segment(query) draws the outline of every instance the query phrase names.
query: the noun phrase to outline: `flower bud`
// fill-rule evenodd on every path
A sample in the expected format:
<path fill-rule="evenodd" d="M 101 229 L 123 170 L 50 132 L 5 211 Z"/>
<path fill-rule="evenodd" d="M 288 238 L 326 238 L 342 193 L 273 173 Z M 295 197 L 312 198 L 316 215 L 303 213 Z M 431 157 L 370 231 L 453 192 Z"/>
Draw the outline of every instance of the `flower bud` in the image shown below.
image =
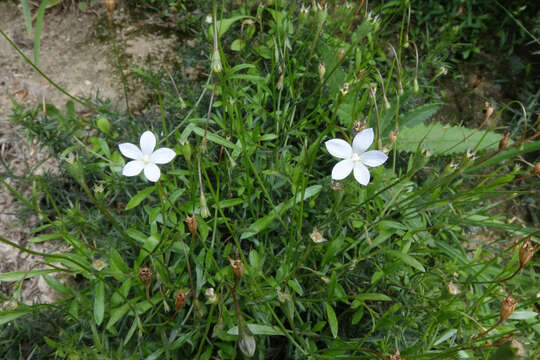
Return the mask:
<path fill-rule="evenodd" d="M 349 83 L 347 82 L 345 82 L 340 90 L 342 94 L 342 95 L 346 95 L 348 93 L 349 89 Z"/>
<path fill-rule="evenodd" d="M 536 247 L 537 246 L 532 243 L 529 238 L 527 241 L 525 241 L 520 249 L 519 254 L 520 264 L 521 268 L 524 268 L 529 262 L 532 258 L 534 254 Z"/>
<path fill-rule="evenodd" d="M 383 99 L 385 108 L 388 110 L 391 108 L 391 105 L 389 101 L 386 96 L 386 94 L 383 94 Z"/>
<path fill-rule="evenodd" d="M 222 66 L 220 54 L 218 50 L 214 50 L 212 57 L 212 62 L 211 66 L 212 70 L 216 73 L 220 73 L 222 70 Z"/>
<path fill-rule="evenodd" d="M 153 276 L 153 274 L 152 270 L 148 267 L 144 266 L 146 267 L 141 267 L 139 270 L 139 275 L 138 273 L 139 278 L 145 287 L 147 287 L 151 284 Z"/>
<path fill-rule="evenodd" d="M 189 292 L 184 292 L 182 288 L 181 287 L 175 297 L 175 301 L 176 311 L 177 312 L 182 309 L 185 305 L 187 301 L 187 296 Z"/>
<path fill-rule="evenodd" d="M 500 315 L 500 321 L 502 322 L 506 320 L 514 312 L 517 302 L 517 300 L 513 298 L 511 294 L 503 301 L 501 308 Z"/>
<path fill-rule="evenodd" d="M 188 226 L 188 228 L 194 239 L 196 236 L 196 235 L 198 227 L 198 223 L 195 215 L 194 214 L 190 216 L 187 216 L 186 218 L 186 222 Z"/>
<path fill-rule="evenodd" d="M 499 144 L 499 149 L 497 150 L 501 151 L 506 148 L 509 142 L 510 137 L 510 133 L 508 132 L 507 131 L 503 139 L 502 138 Z"/>
<path fill-rule="evenodd" d="M 323 63 L 319 63 L 318 68 L 318 72 L 320 79 L 321 83 L 323 81 L 326 70 L 325 64 Z"/>
<path fill-rule="evenodd" d="M 217 303 L 218 299 L 216 294 L 214 288 L 210 287 L 205 290 L 205 295 L 207 296 L 208 300 L 209 303 L 213 304 Z"/>
<path fill-rule="evenodd" d="M 210 215 L 209 210 L 207 204 L 206 198 L 204 194 L 205 193 L 201 191 L 200 200 L 200 214 L 203 218 L 207 218 Z"/>
<path fill-rule="evenodd" d="M 239 282 L 243 276 L 244 272 L 244 265 L 241 259 L 233 259 L 229 257 L 228 259 L 232 268 L 235 277 L 237 282 Z"/>
<path fill-rule="evenodd" d="M 241 351 L 245 356 L 250 357 L 254 355 L 256 348 L 256 344 L 254 336 L 248 327 L 244 319 L 239 317 L 238 332 L 238 345 Z"/>
<path fill-rule="evenodd" d="M 419 92 L 419 86 L 417 78 L 415 78 L 414 81 L 414 92 L 417 93 Z"/>

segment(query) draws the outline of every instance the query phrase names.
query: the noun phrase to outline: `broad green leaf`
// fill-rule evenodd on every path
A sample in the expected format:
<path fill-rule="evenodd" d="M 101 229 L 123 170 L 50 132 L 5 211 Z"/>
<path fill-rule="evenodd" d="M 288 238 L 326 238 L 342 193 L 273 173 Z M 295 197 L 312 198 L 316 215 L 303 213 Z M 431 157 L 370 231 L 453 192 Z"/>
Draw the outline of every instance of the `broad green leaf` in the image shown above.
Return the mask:
<path fill-rule="evenodd" d="M 288 280 L 288 284 L 299 296 L 303 296 L 303 290 L 300 284 L 297 279 L 290 279 L 292 280 Z"/>
<path fill-rule="evenodd" d="M 400 259 L 405 263 L 418 270 L 425 273 L 425 269 L 423 265 L 417 260 L 411 256 L 402 252 L 393 250 L 388 250 L 387 253 L 392 256 Z"/>
<path fill-rule="evenodd" d="M 232 51 L 240 51 L 244 49 L 245 45 L 246 45 L 244 40 L 240 39 L 237 39 L 232 42 L 230 47 Z"/>
<path fill-rule="evenodd" d="M 146 242 L 147 236 L 143 233 L 138 230 L 131 228 L 130 228 L 126 230 L 126 233 L 133 239 L 143 244 Z"/>
<path fill-rule="evenodd" d="M 249 17 L 247 16 L 234 16 L 230 18 L 218 20 L 216 24 L 217 26 L 217 34 L 218 39 L 222 37 L 225 32 L 236 22 L 244 19 Z M 214 24 L 210 24 L 210 25 L 208 29 L 208 37 L 213 40 L 214 26 Z"/>
<path fill-rule="evenodd" d="M 129 210 L 137 206 L 154 191 L 155 187 L 156 186 L 151 186 L 142 190 L 130 199 L 125 208 L 125 210 Z"/>
<path fill-rule="evenodd" d="M 338 321 L 335 312 L 333 308 L 330 304 L 326 304 L 326 308 L 327 316 L 328 321 L 333 338 L 337 338 L 338 332 Z"/>
<path fill-rule="evenodd" d="M 108 322 L 106 326 L 107 329 L 109 329 L 124 316 L 129 309 L 129 305 L 128 303 L 124 303 L 123 305 L 114 309 L 110 312 L 110 317 Z"/>
<path fill-rule="evenodd" d="M 269 214 L 257 220 L 249 226 L 248 230 L 241 235 L 241 239 L 249 238 L 255 235 L 269 226 L 275 219 L 277 217 L 281 216 L 282 213 L 289 209 L 294 205 L 300 202 L 302 198 L 300 193 L 294 198 L 292 198 L 285 202 L 281 203 L 274 208 Z M 304 197 L 304 201 L 314 196 L 320 192 L 323 186 L 320 185 L 314 185 L 305 189 Z"/>
<path fill-rule="evenodd" d="M 46 269 L 42 270 L 19 271 L 4 273 L 0 274 L 0 282 L 8 282 L 19 281 L 23 279 L 28 279 L 33 277 L 47 274 L 56 272 L 59 270 L 51 269 Z"/>
<path fill-rule="evenodd" d="M 428 126 L 421 124 L 411 128 L 404 127 L 400 130 L 396 144 L 398 151 L 412 152 L 416 152 L 418 148 L 425 148 L 435 155 L 449 155 L 457 153 L 464 153 L 468 150 L 482 150 L 497 149 L 499 143 L 503 136 L 494 132 L 474 130 L 462 127 L 452 126 L 444 126 L 438 122 Z"/>
<path fill-rule="evenodd" d="M 445 104 L 441 103 L 434 103 L 432 104 L 428 104 L 422 105 L 416 108 L 411 110 L 404 114 L 399 117 L 399 123 L 401 127 L 405 126 L 411 128 L 423 123 L 430 118 Z"/>
<path fill-rule="evenodd" d="M 32 17 L 28 0 L 21 0 L 21 7 L 23 15 L 25 22 L 26 30 L 29 36 L 33 35 L 32 34 Z"/>
<path fill-rule="evenodd" d="M 94 318 L 97 325 L 100 325 L 102 322 L 104 317 L 105 299 L 105 294 L 104 283 L 101 281 L 97 283 L 95 292 L 94 307 Z"/>
<path fill-rule="evenodd" d="M 110 124 L 108 120 L 108 119 L 103 116 L 99 116 L 97 119 L 96 124 L 99 130 L 106 134 L 109 134 L 110 130 Z"/>
<path fill-rule="evenodd" d="M 355 308 L 359 306 L 365 301 L 392 301 L 392 299 L 386 295 L 385 294 L 377 293 L 363 293 L 365 294 L 361 294 L 354 296 L 354 299 L 351 308 Z"/>
<path fill-rule="evenodd" d="M 255 335 L 277 335 L 286 336 L 281 329 L 276 326 L 263 325 L 255 324 L 247 324 L 248 327 L 251 332 Z M 234 326 L 227 331 L 227 334 L 232 335 L 238 335 L 238 326 Z"/>
<path fill-rule="evenodd" d="M 24 309 L 19 309 L 11 311 L 1 312 L 0 313 L 0 325 L 2 325 L 8 322 L 16 319 L 29 313 L 33 311 L 32 308 L 28 308 Z"/>
<path fill-rule="evenodd" d="M 518 320 L 525 320 L 534 318 L 538 316 L 538 314 L 534 311 L 516 311 L 510 315 L 509 319 Z"/>

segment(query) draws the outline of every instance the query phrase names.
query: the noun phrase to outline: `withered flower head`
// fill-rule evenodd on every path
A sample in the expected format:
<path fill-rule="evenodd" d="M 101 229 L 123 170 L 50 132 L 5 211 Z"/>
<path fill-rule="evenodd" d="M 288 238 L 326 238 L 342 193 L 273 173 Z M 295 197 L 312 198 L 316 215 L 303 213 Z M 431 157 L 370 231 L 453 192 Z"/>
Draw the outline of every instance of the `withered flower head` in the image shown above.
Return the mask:
<path fill-rule="evenodd" d="M 311 240 L 316 243 L 321 243 L 327 241 L 324 237 L 319 231 L 316 227 L 315 227 L 310 235 Z"/>
<path fill-rule="evenodd" d="M 500 151 L 506 148 L 508 145 L 510 138 L 510 132 L 506 132 L 505 136 L 501 140 L 499 144 L 499 151 Z"/>
<path fill-rule="evenodd" d="M 194 214 L 190 216 L 187 216 L 186 218 L 186 222 L 188 226 L 188 228 L 193 237 L 195 237 L 197 232 L 198 227 L 198 223 L 196 218 Z"/>
<path fill-rule="evenodd" d="M 521 268 L 524 268 L 529 262 L 532 258 L 534 254 L 537 245 L 533 245 L 529 238 L 527 241 L 525 241 L 520 249 L 519 253 L 519 257 L 521 266 Z"/>
<path fill-rule="evenodd" d="M 500 316 L 500 322 L 504 321 L 509 318 L 512 313 L 514 312 L 517 302 L 517 300 L 512 297 L 511 293 L 503 302 L 501 307 Z"/>
<path fill-rule="evenodd" d="M 457 286 L 451 280 L 448 284 L 448 290 L 451 295 L 457 295 L 461 292 Z"/>
<path fill-rule="evenodd" d="M 400 351 L 401 350 L 397 349 L 395 354 L 390 355 L 389 360 L 406 360 L 406 359 L 401 357 L 400 355 Z"/>
<path fill-rule="evenodd" d="M 182 309 L 185 305 L 187 301 L 187 296 L 189 292 L 189 290 L 186 292 L 185 293 L 181 287 L 175 297 L 175 301 L 176 309 L 177 312 Z"/>
<path fill-rule="evenodd" d="M 244 265 L 241 259 L 233 259 L 229 257 L 228 259 L 232 268 L 235 277 L 238 282 L 243 276 L 244 272 Z"/>
<path fill-rule="evenodd" d="M 151 282 L 153 277 L 153 273 L 151 269 L 148 267 L 144 266 L 139 269 L 139 275 L 138 273 L 139 278 L 143 284 L 144 286 L 148 286 Z"/>
<path fill-rule="evenodd" d="M 534 171 L 532 172 L 536 175 L 539 175 L 540 173 L 540 162 L 536 162 L 538 163 L 535 163 Z"/>
<path fill-rule="evenodd" d="M 113 13 L 115 9 L 115 0 L 104 0 L 105 6 L 109 14 L 110 19 L 112 19 Z"/>

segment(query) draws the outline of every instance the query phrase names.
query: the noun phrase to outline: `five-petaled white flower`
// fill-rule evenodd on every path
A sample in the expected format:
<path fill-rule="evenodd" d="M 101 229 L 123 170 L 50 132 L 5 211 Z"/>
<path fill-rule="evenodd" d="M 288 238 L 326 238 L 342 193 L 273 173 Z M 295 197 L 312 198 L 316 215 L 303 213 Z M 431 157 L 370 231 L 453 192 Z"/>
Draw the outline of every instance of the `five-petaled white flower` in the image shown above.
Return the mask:
<path fill-rule="evenodd" d="M 140 138 L 140 148 L 131 143 L 123 143 L 119 145 L 119 149 L 123 156 L 134 160 L 129 162 L 123 167 L 122 174 L 125 176 L 135 176 L 140 174 L 144 169 L 144 174 L 147 179 L 153 182 L 159 181 L 160 175 L 160 170 L 156 164 L 165 164 L 173 160 L 176 154 L 171 148 L 160 148 L 154 151 L 156 144 L 156 138 L 153 133 L 149 131 L 145 131 Z"/>
<path fill-rule="evenodd" d="M 372 145 L 374 138 L 374 133 L 372 128 L 368 128 L 358 133 L 354 138 L 352 146 L 347 142 L 341 139 L 332 139 L 325 142 L 326 147 L 330 154 L 338 158 L 343 159 L 334 166 L 332 172 L 332 179 L 337 180 L 341 180 L 345 178 L 353 171 L 355 179 L 362 185 L 368 185 L 370 178 L 370 173 L 366 166 L 373 167 L 381 165 L 387 160 L 387 156 L 383 152 L 375 150 L 365 152 Z"/>

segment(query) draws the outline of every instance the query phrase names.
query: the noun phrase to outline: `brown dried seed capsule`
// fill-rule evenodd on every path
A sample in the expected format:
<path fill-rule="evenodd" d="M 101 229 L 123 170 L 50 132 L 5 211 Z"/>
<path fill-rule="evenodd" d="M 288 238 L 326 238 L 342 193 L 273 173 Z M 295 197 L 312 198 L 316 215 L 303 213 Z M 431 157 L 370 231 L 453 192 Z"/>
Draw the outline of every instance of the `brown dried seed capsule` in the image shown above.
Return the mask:
<path fill-rule="evenodd" d="M 509 142 L 510 138 L 510 134 L 511 133 L 507 132 L 504 137 L 500 142 L 499 145 L 499 151 L 500 151 L 506 148 Z"/>
<path fill-rule="evenodd" d="M 111 19 L 112 19 L 113 13 L 115 9 L 115 0 L 104 0 L 105 6 L 108 12 Z"/>
<path fill-rule="evenodd" d="M 338 51 L 338 55 L 337 53 L 338 60 L 342 60 L 346 53 L 345 49 L 341 48 Z"/>
<path fill-rule="evenodd" d="M 517 300 L 512 297 L 511 293 L 503 302 L 501 307 L 500 316 L 500 321 L 502 322 L 506 320 L 514 312 L 517 302 Z"/>
<path fill-rule="evenodd" d="M 525 241 L 520 249 L 519 254 L 520 264 L 521 268 L 524 268 L 532 258 L 534 254 L 537 245 L 533 245 L 529 238 L 527 241 Z"/>
<path fill-rule="evenodd" d="M 182 309 L 185 305 L 187 301 L 187 296 L 189 292 L 184 292 L 182 288 L 181 287 L 175 297 L 175 301 L 176 309 L 177 312 Z"/>
<path fill-rule="evenodd" d="M 197 232 L 198 227 L 198 223 L 196 218 L 195 215 L 191 215 L 186 217 L 186 221 L 188 225 L 188 228 L 193 237 L 195 237 Z"/>
<path fill-rule="evenodd" d="M 537 162 L 535 165 L 534 170 L 534 174 L 536 175 L 540 175 L 540 162 Z"/>
<path fill-rule="evenodd" d="M 244 273 L 244 265 L 241 259 L 233 259 L 229 257 L 228 259 L 232 268 L 234 275 L 238 282 L 242 277 Z"/>
<path fill-rule="evenodd" d="M 143 284 L 144 286 L 148 286 L 151 282 L 152 281 L 153 273 L 150 268 L 145 266 L 146 267 L 141 267 L 139 270 L 139 275 L 138 273 L 139 278 Z"/>

